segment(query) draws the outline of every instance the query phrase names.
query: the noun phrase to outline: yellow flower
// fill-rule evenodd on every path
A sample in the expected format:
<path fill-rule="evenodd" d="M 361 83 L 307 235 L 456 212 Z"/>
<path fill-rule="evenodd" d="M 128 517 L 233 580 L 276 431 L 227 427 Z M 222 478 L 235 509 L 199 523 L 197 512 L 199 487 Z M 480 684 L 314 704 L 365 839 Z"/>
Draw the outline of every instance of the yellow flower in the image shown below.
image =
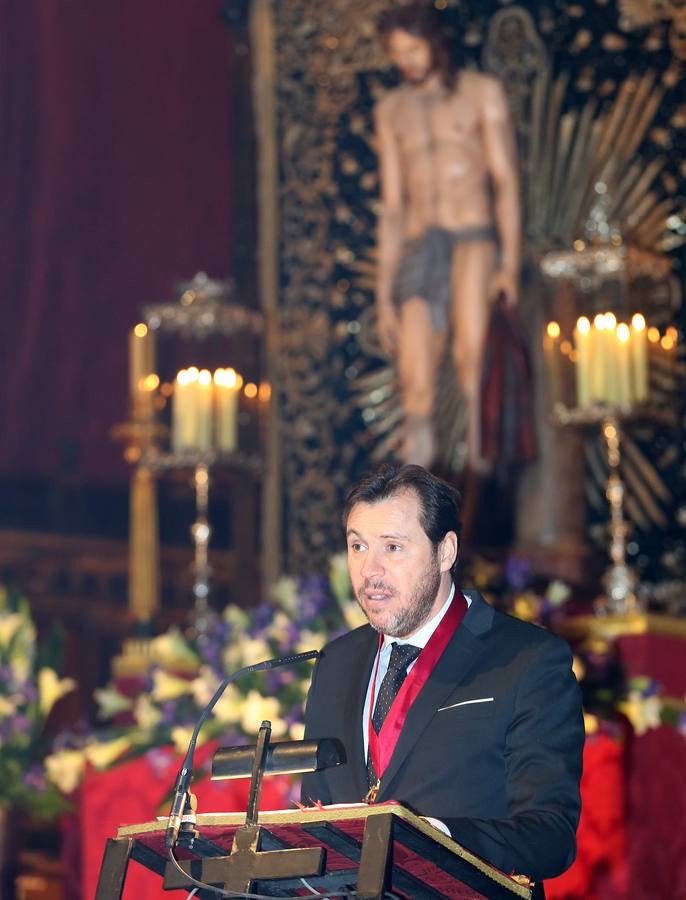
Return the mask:
<path fill-rule="evenodd" d="M 136 722 L 139 727 L 146 730 L 152 730 L 159 722 L 161 718 L 161 712 L 153 703 L 148 695 L 143 694 L 139 696 L 135 702 L 133 709 L 133 715 Z"/>
<path fill-rule="evenodd" d="M 329 580 L 332 592 L 341 607 L 350 602 L 352 594 L 352 588 L 349 575 L 347 560 L 347 553 L 340 552 L 331 557 L 329 571 Z"/>
<path fill-rule="evenodd" d="M 25 623 L 25 619 L 20 613 L 16 613 L 3 614 L 0 618 L 0 647 L 8 647 L 11 641 L 20 630 Z"/>
<path fill-rule="evenodd" d="M 115 688 L 108 687 L 94 690 L 94 696 L 98 705 L 98 716 L 102 719 L 109 719 L 123 712 L 130 710 L 133 705 L 133 701 L 120 692 Z"/>
<path fill-rule="evenodd" d="M 297 722 L 291 724 L 289 731 L 289 736 L 291 740 L 299 741 L 304 739 L 305 727 L 303 723 Z"/>
<path fill-rule="evenodd" d="M 194 727 L 189 726 L 175 726 L 171 732 L 171 738 L 177 753 L 183 754 L 187 751 Z M 204 739 L 201 730 L 196 746 L 199 746 L 203 743 Z"/>
<path fill-rule="evenodd" d="M 587 668 L 583 659 L 574 653 L 573 657 L 572 670 L 578 682 L 582 682 L 586 674 Z"/>
<path fill-rule="evenodd" d="M 594 734 L 599 730 L 599 722 L 598 717 L 593 714 L 584 712 L 583 717 L 585 732 L 588 736 Z"/>
<path fill-rule="evenodd" d="M 227 724 L 232 724 L 240 721 L 242 706 L 242 699 L 233 686 L 229 686 L 216 704 L 213 710 L 213 714 L 217 721 Z"/>
<path fill-rule="evenodd" d="M 152 639 L 150 643 L 150 649 L 152 660 L 167 668 L 180 667 L 185 670 L 197 668 L 200 659 L 189 645 L 185 638 L 178 628 L 172 627 L 167 632 Z"/>
<path fill-rule="evenodd" d="M 367 618 L 360 606 L 356 601 L 352 600 L 344 604 L 341 604 L 341 610 L 347 627 L 352 630 L 362 625 L 367 624 Z"/>
<path fill-rule="evenodd" d="M 540 603 L 538 596 L 530 591 L 520 593 L 516 596 L 513 607 L 513 612 L 516 617 L 525 621 L 535 621 L 539 613 Z"/>
<path fill-rule="evenodd" d="M 300 600 L 299 599 L 297 583 L 296 579 L 289 576 L 281 576 L 274 584 L 270 591 L 271 597 L 275 604 L 291 616 L 294 616 L 297 612 Z"/>
<path fill-rule="evenodd" d="M 284 720 L 280 718 L 280 703 L 275 697 L 262 697 L 256 690 L 251 690 L 244 699 L 242 706 L 241 719 L 241 727 L 247 735 L 257 734 L 263 720 L 271 721 L 272 728 L 272 734 L 276 737 L 284 735 L 288 729 Z"/>
<path fill-rule="evenodd" d="M 223 615 L 226 622 L 231 625 L 233 630 L 239 633 L 246 630 L 249 626 L 250 620 L 247 614 L 241 609 L 234 605 L 230 605 L 225 608 Z"/>
<path fill-rule="evenodd" d="M 14 714 L 17 708 L 15 703 L 11 697 L 4 696 L 0 695 L 0 717 L 8 717 Z"/>
<path fill-rule="evenodd" d="M 271 622 L 268 627 L 267 634 L 268 638 L 282 644 L 289 635 L 290 618 L 281 610 L 277 610 L 274 615 Z"/>
<path fill-rule="evenodd" d="M 199 674 L 191 683 L 193 697 L 196 704 L 201 707 L 205 707 L 209 702 L 217 689 L 219 685 L 219 681 L 209 666 L 203 666 L 200 670 Z"/>
<path fill-rule="evenodd" d="M 105 769 L 111 765 L 125 752 L 132 747 L 132 742 L 130 738 L 123 736 L 106 742 L 98 742 L 87 745 L 84 751 L 85 758 L 91 765 L 100 770 Z"/>
<path fill-rule="evenodd" d="M 156 670 L 153 674 L 153 688 L 151 692 L 152 699 L 158 702 L 176 699 L 186 694 L 192 694 L 192 682 L 189 680 L 173 676 L 162 670 Z"/>
<path fill-rule="evenodd" d="M 294 650 L 299 653 L 314 649 L 317 650 L 321 649 L 327 642 L 327 635 L 323 633 L 318 633 L 304 629 L 300 634 Z"/>
<path fill-rule="evenodd" d="M 271 658 L 272 654 L 268 645 L 264 639 L 260 638 L 251 638 L 247 637 L 240 642 L 240 646 L 243 658 L 243 665 L 251 665 Z"/>
<path fill-rule="evenodd" d="M 47 716 L 57 701 L 76 688 L 76 683 L 74 679 L 70 678 L 59 679 L 56 673 L 53 669 L 45 667 L 40 670 L 38 674 L 39 702 L 39 707 L 42 714 Z"/>
<path fill-rule="evenodd" d="M 82 779 L 85 767 L 85 753 L 81 750 L 60 750 L 46 757 L 45 762 L 46 777 L 51 782 L 56 785 L 61 792 L 69 794 L 74 791 Z"/>
<path fill-rule="evenodd" d="M 627 700 L 618 704 L 618 708 L 629 720 L 637 736 L 641 736 L 649 730 L 659 727 L 661 723 L 662 700 L 656 695 L 645 697 L 637 689 L 629 692 Z"/>

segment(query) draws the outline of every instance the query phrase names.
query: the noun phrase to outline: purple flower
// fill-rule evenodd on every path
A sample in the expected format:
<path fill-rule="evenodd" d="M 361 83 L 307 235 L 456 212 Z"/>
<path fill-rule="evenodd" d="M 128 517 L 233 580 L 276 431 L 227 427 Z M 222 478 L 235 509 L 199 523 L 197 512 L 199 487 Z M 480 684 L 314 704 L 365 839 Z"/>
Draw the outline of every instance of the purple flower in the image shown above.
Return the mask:
<path fill-rule="evenodd" d="M 24 774 L 22 780 L 25 785 L 40 791 L 46 790 L 47 784 L 43 768 L 39 765 L 35 764 L 30 767 Z"/>
<path fill-rule="evenodd" d="M 274 606 L 267 602 L 261 602 L 252 613 L 252 624 L 251 632 L 254 636 L 265 630 L 271 622 L 274 614 Z"/>
<path fill-rule="evenodd" d="M 30 729 L 31 720 L 24 714 L 18 713 L 11 717 L 11 725 L 13 731 L 20 732 L 26 732 Z"/>
<path fill-rule="evenodd" d="M 159 778 L 165 772 L 175 755 L 167 748 L 153 747 L 147 753 L 147 758 L 154 773 Z"/>
<path fill-rule="evenodd" d="M 510 588 L 516 591 L 520 591 L 527 587 L 530 582 L 532 574 L 532 569 L 530 561 L 523 557 L 512 555 L 507 560 L 504 569 L 504 576 Z"/>

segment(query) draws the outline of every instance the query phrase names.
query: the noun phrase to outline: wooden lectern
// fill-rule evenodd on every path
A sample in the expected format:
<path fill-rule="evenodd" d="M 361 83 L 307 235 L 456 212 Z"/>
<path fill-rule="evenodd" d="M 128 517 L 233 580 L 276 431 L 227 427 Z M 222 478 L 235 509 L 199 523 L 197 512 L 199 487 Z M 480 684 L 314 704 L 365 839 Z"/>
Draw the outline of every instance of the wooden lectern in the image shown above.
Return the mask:
<path fill-rule="evenodd" d="M 183 831 L 174 852 L 182 867 L 184 875 L 169 861 L 165 847 L 166 819 L 123 827 L 106 844 L 95 900 L 120 900 L 123 894 L 128 864 L 131 859 L 159 874 L 166 890 L 191 890 L 196 886 L 187 876 L 227 891 L 285 897 L 336 894 L 343 897 L 346 891 L 359 900 L 381 900 L 387 892 L 405 900 L 439 900 L 444 897 L 459 900 L 507 900 L 532 897 L 532 885 L 505 875 L 396 802 L 370 806 L 362 804 L 259 813 L 259 825 L 246 826 L 244 813 L 199 814 L 193 828 Z M 197 897 L 216 900 L 218 893 L 198 888 Z"/>

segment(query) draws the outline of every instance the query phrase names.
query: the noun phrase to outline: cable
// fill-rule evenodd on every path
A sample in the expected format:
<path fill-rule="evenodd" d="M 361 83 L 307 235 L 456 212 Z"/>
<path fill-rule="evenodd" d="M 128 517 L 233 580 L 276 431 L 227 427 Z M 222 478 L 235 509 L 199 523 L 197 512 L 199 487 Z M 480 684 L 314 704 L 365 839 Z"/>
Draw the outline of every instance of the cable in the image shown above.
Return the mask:
<path fill-rule="evenodd" d="M 244 898 L 244 900 L 274 900 L 274 895 L 265 895 L 253 893 L 231 891 L 211 885 L 196 879 L 187 873 L 180 865 L 173 852 L 173 848 L 168 848 L 168 857 L 173 866 L 192 884 L 196 886 L 196 891 L 198 888 L 211 891 L 223 897 L 240 898 Z M 328 892 L 324 893 L 314 892 L 312 896 L 323 898 L 349 898 L 357 896 L 357 892 L 348 890 L 344 892 Z M 308 884 L 308 888 L 312 889 Z"/>

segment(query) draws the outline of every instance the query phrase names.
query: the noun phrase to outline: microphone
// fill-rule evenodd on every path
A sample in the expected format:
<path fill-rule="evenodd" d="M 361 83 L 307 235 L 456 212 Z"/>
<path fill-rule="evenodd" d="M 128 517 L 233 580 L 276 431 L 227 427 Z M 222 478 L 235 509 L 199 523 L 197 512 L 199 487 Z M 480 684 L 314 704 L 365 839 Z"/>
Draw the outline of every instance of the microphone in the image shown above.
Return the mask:
<path fill-rule="evenodd" d="M 165 834 L 165 848 L 170 849 L 175 845 L 178 837 L 184 811 L 189 794 L 189 788 L 193 770 L 193 759 L 198 736 L 200 730 L 228 685 L 241 676 L 246 674 L 293 664 L 318 657 L 320 651 L 312 650 L 305 652 L 259 662 L 242 668 L 224 678 L 199 717 L 194 729 L 180 770 L 175 783 L 173 799 Z"/>

